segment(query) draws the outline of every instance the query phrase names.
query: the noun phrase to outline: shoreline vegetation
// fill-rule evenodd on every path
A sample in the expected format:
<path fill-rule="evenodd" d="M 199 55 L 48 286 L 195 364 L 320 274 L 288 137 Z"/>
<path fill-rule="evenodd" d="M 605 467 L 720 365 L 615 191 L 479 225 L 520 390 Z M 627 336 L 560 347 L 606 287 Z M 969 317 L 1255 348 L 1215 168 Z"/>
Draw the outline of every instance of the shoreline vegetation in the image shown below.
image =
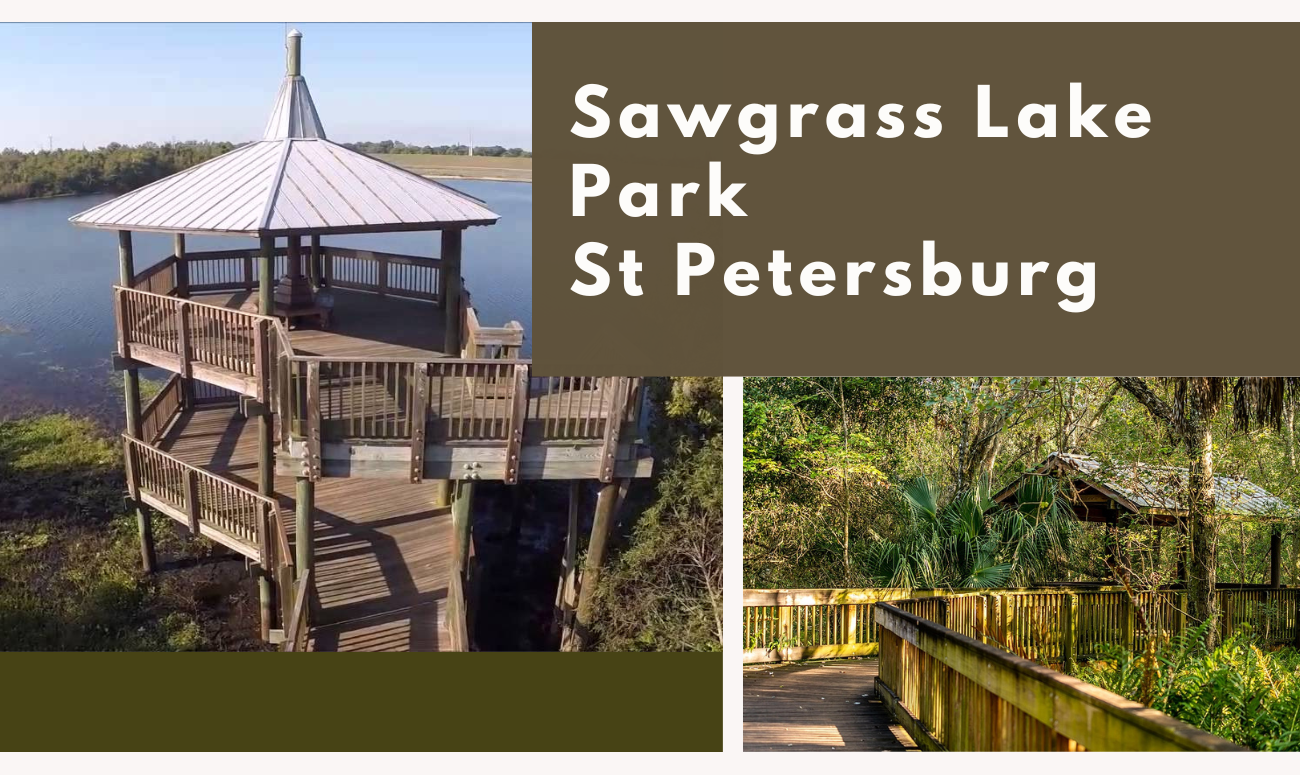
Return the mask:
<path fill-rule="evenodd" d="M 118 193 L 135 189 L 234 149 L 237 144 L 227 142 L 188 141 L 162 144 L 148 143 L 133 146 L 114 143 L 94 150 L 60 149 L 26 152 L 10 148 L 0 151 L 0 203 L 106 193 Z M 497 146 L 476 146 L 471 157 L 467 146 L 416 146 L 388 140 L 377 142 L 344 143 L 345 147 L 365 153 L 425 177 L 531 182 L 532 170 L 531 151 Z"/>

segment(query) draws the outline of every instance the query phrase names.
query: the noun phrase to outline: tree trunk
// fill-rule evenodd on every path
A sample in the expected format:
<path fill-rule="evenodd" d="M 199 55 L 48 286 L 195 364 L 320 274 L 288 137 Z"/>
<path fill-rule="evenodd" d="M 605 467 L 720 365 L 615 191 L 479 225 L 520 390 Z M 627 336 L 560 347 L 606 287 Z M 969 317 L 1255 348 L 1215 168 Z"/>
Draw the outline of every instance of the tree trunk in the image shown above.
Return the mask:
<path fill-rule="evenodd" d="M 1296 466 L 1294 428 L 1294 405 L 1292 397 L 1288 395 L 1284 401 L 1284 422 L 1289 466 L 1294 470 Z"/>
<path fill-rule="evenodd" d="M 1214 519 L 1215 499 L 1211 432 L 1207 423 L 1201 422 L 1199 417 L 1190 418 L 1185 435 L 1186 446 L 1191 462 L 1189 467 L 1188 522 L 1191 535 L 1191 557 L 1188 572 L 1188 592 L 1190 612 L 1195 622 L 1211 622 L 1205 636 L 1207 646 L 1213 648 L 1218 641 L 1216 579 L 1217 562 Z"/>

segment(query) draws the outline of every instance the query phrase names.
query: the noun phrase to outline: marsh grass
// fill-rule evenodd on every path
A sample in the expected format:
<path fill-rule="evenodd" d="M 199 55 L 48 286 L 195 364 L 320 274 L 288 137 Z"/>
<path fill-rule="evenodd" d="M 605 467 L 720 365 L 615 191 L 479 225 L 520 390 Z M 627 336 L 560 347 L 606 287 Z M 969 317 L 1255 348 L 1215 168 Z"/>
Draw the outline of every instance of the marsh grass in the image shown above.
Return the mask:
<path fill-rule="evenodd" d="M 247 602 L 249 585 L 240 563 L 221 558 L 208 543 L 183 536 L 167 519 L 153 516 L 158 555 L 173 568 L 151 577 L 141 572 L 135 516 L 126 507 L 120 447 L 95 422 L 63 413 L 0 421 L 0 650 L 181 650 L 261 647 L 252 637 L 257 621 L 248 614 L 257 604 Z"/>

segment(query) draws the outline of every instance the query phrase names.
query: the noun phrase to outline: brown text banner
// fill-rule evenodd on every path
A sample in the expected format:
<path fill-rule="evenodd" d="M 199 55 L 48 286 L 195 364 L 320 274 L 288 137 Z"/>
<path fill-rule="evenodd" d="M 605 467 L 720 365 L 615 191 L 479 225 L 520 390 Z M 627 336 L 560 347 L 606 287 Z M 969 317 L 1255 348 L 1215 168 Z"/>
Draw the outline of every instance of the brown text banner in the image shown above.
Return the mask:
<path fill-rule="evenodd" d="M 540 373 L 820 374 L 1043 373 L 1295 373 L 1292 354 L 1285 346 L 1300 273 L 1296 266 L 1298 28 L 1286 25 L 543 25 L 534 27 L 534 128 L 536 135 L 534 246 L 534 358 Z M 600 165 L 608 174 L 608 190 L 582 199 L 585 216 L 574 215 L 574 164 Z M 713 268 L 689 279 L 689 295 L 679 295 L 679 245 L 707 245 Z M 608 287 L 597 296 L 574 293 L 574 282 L 595 286 L 596 276 L 580 267 L 575 254 L 588 242 L 606 246 L 588 259 L 608 274 Z M 638 135 L 655 105 L 658 137 L 627 137 L 619 115 L 632 103 L 648 106 L 628 126 Z M 598 124 L 575 101 L 603 110 L 610 127 L 601 137 L 581 138 L 570 127 Z M 1006 127 L 1006 137 L 979 137 L 979 86 L 987 86 L 988 127 Z M 693 116 L 706 123 L 728 104 L 714 137 L 681 134 Z M 641 295 L 629 295 L 619 268 L 633 250 Z M 657 184 L 657 197 L 631 194 L 620 207 L 620 192 L 630 183 Z M 698 183 L 673 216 L 672 184 Z M 1055 106 L 1055 138 L 1042 135 L 1048 106 Z M 658 214 L 631 218 L 623 208 L 645 210 L 650 200 Z M 724 192 L 741 182 L 729 201 L 746 215 L 729 215 Z M 799 137 L 793 130 L 793 105 L 804 106 Z M 578 96 L 586 85 L 601 85 L 605 96 Z M 789 270 L 772 272 L 775 250 Z"/>

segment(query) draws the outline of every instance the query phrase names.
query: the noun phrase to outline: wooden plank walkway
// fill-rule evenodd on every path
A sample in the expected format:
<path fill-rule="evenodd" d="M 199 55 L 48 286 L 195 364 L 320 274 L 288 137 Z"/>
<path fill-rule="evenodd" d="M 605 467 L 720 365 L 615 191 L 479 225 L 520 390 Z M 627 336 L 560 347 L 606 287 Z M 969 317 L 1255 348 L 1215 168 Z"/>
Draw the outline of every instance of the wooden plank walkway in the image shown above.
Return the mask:
<path fill-rule="evenodd" d="M 451 640 L 445 619 L 453 540 L 449 509 L 434 509 L 433 482 L 415 483 L 367 479 L 325 478 L 316 484 L 315 525 L 317 616 L 311 639 L 314 649 L 347 651 L 450 650 Z M 257 486 L 256 424 L 244 420 L 232 406 L 211 406 L 180 415 L 159 446 L 187 463 L 205 468 L 255 490 Z M 278 476 L 274 485 L 293 539 L 294 479 Z"/>
<path fill-rule="evenodd" d="M 743 751 L 917 751 L 916 744 L 902 728 L 897 726 L 874 693 L 874 680 L 877 674 L 877 659 L 871 658 L 820 662 L 745 666 L 743 685 Z"/>
<path fill-rule="evenodd" d="M 441 307 L 425 302 L 344 289 L 334 289 L 335 304 L 330 330 L 321 330 L 317 327 L 294 327 L 289 334 L 295 351 L 300 354 L 345 358 L 357 357 L 377 361 L 393 358 L 435 359 L 445 357 L 444 348 L 445 313 Z M 255 291 L 197 294 L 193 301 L 257 313 L 257 295 Z"/>

